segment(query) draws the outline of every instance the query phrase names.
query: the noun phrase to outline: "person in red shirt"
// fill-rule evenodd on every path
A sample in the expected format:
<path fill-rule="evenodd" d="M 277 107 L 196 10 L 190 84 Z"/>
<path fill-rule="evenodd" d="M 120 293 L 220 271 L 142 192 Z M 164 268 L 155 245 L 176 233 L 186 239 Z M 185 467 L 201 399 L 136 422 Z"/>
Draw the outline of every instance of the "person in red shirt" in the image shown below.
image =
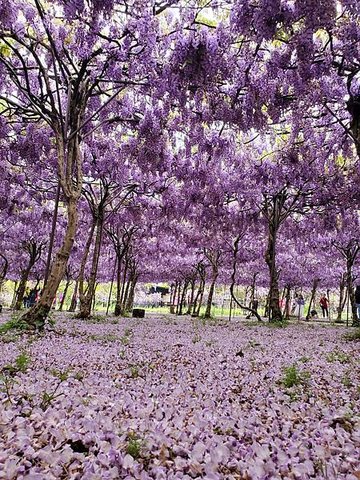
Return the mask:
<path fill-rule="evenodd" d="M 322 310 L 323 316 L 324 318 L 329 316 L 328 310 L 329 302 L 325 295 L 322 295 L 319 302 Z"/>

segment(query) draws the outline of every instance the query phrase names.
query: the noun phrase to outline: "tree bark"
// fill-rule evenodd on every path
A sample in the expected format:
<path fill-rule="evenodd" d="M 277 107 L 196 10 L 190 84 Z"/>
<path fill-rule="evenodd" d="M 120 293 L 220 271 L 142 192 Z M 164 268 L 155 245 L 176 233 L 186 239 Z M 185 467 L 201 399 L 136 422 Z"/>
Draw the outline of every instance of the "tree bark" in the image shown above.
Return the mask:
<path fill-rule="evenodd" d="M 184 280 L 184 284 L 183 289 L 181 296 L 179 311 L 178 315 L 182 315 L 182 313 L 186 297 L 187 290 L 188 288 L 189 282 L 188 280 Z"/>
<path fill-rule="evenodd" d="M 312 304 L 315 298 L 316 293 L 320 279 L 314 279 L 313 282 L 310 299 L 307 313 L 306 318 L 306 320 L 309 320 L 311 316 L 311 314 Z"/>
<path fill-rule="evenodd" d="M 133 308 L 135 294 L 135 290 L 138 279 L 138 274 L 134 273 L 132 277 L 130 289 L 126 306 L 126 310 L 127 312 L 131 312 Z"/>
<path fill-rule="evenodd" d="M 1 253 L 0 252 L 0 257 L 1 257 L 3 261 L 3 265 L 1 266 L 0 273 L 0 294 L 5 281 L 8 269 L 9 264 L 7 258 Z"/>
<path fill-rule="evenodd" d="M 85 297 L 86 293 L 85 294 L 84 284 L 86 264 L 88 259 L 93 238 L 96 226 L 96 219 L 93 218 L 88 235 L 87 240 L 85 245 L 81 262 L 79 271 L 78 282 L 78 288 L 80 303 L 80 305 L 83 305 L 85 301 Z M 81 319 L 80 313 L 78 315 Z M 81 312 L 81 306 L 80 309 Z"/>
<path fill-rule="evenodd" d="M 15 281 L 14 284 L 14 288 L 13 295 L 10 308 L 13 309 L 14 309 L 16 301 L 17 295 L 17 291 L 18 281 Z"/>
<path fill-rule="evenodd" d="M 68 311 L 71 312 L 75 312 L 77 303 L 77 299 L 78 289 L 79 280 L 77 279 L 75 283 L 74 289 L 72 297 L 70 306 Z"/>
<path fill-rule="evenodd" d="M 103 225 L 103 212 L 100 212 L 96 220 L 96 232 L 94 249 L 93 254 L 91 270 L 88 282 L 88 287 L 85 295 L 80 296 L 80 311 L 78 315 L 79 318 L 89 318 L 91 315 L 91 311 L 94 294 L 99 260 L 102 241 Z"/>
<path fill-rule="evenodd" d="M 355 326 L 359 326 L 359 321 L 357 317 L 357 311 L 355 299 L 355 294 L 353 284 L 353 278 L 352 273 L 353 263 L 354 261 L 352 257 L 348 257 L 347 260 L 347 289 L 350 301 L 351 310 L 352 314 L 352 325 Z"/>
<path fill-rule="evenodd" d="M 182 282 L 179 282 L 178 284 L 178 288 L 176 302 L 176 314 L 179 315 L 180 307 L 181 291 Z"/>
<path fill-rule="evenodd" d="M 71 280 L 67 280 L 66 283 L 63 294 L 62 299 L 60 303 L 59 309 L 57 310 L 62 311 L 63 309 L 64 303 L 66 298 L 68 289 L 71 283 Z"/>
<path fill-rule="evenodd" d="M 291 287 L 290 285 L 286 285 L 285 298 L 285 307 L 284 318 L 285 320 L 289 320 L 290 318 L 291 300 Z"/>
<path fill-rule="evenodd" d="M 236 279 L 237 265 L 237 257 L 239 249 L 239 243 L 243 235 L 239 235 L 234 241 L 233 252 L 233 258 L 232 269 L 230 289 L 231 298 L 235 303 L 237 305 L 244 310 L 248 311 L 257 318 L 258 321 L 262 322 L 261 318 L 257 311 L 251 308 L 241 304 L 241 303 L 237 298 L 235 292 Z M 231 300 L 230 306 L 229 321 L 231 318 L 232 302 Z"/>
<path fill-rule="evenodd" d="M 340 322 L 341 320 L 343 310 L 345 306 L 347 296 L 346 287 L 346 275 L 345 273 L 341 276 L 340 280 L 339 291 L 339 301 L 337 311 L 337 316 L 336 321 Z"/>
<path fill-rule="evenodd" d="M 25 292 L 29 274 L 32 267 L 31 262 L 30 262 L 26 268 L 26 269 L 22 270 L 18 289 L 17 292 L 17 296 L 15 305 L 14 309 L 17 310 L 21 310 L 23 302 L 24 294 Z"/>
<path fill-rule="evenodd" d="M 206 318 L 210 318 L 211 317 L 212 303 L 215 290 L 215 286 L 218 276 L 218 271 L 216 268 L 213 272 L 212 280 L 210 286 L 207 300 L 206 309 L 204 317 Z"/>
<path fill-rule="evenodd" d="M 190 299 L 187 310 L 187 315 L 190 315 L 193 307 L 195 291 L 195 279 L 192 279 L 191 282 L 191 288 Z"/>
<path fill-rule="evenodd" d="M 126 307 L 128 300 L 129 293 L 130 289 L 131 279 L 131 275 L 125 285 L 124 295 L 122 301 L 122 314 L 124 314 L 127 312 Z"/>
<path fill-rule="evenodd" d="M 23 300 L 24 295 L 29 275 L 32 268 L 39 259 L 41 255 L 44 243 L 37 243 L 32 240 L 23 243 L 23 248 L 29 255 L 29 259 L 28 264 L 25 269 L 21 272 L 21 276 L 19 286 L 17 292 L 17 297 L 15 305 L 15 310 L 19 310 L 22 308 Z"/>
<path fill-rule="evenodd" d="M 43 329 L 47 317 L 53 302 L 59 285 L 64 275 L 67 264 L 74 241 L 78 222 L 78 214 L 77 210 L 78 196 L 71 196 L 67 203 L 67 211 L 68 221 L 62 245 L 56 254 L 54 261 L 51 268 L 47 283 L 38 302 L 27 312 L 22 316 L 22 320 L 28 323 L 31 328 L 37 329 Z"/>
<path fill-rule="evenodd" d="M 277 229 L 276 225 L 269 225 L 268 245 L 267 250 L 265 256 L 265 260 L 268 266 L 269 270 L 270 279 L 269 296 L 268 304 L 269 312 L 269 320 L 274 322 L 275 321 L 282 321 L 282 314 L 279 301 L 280 299 L 280 295 L 278 283 L 279 273 L 276 266 L 276 251 Z"/>

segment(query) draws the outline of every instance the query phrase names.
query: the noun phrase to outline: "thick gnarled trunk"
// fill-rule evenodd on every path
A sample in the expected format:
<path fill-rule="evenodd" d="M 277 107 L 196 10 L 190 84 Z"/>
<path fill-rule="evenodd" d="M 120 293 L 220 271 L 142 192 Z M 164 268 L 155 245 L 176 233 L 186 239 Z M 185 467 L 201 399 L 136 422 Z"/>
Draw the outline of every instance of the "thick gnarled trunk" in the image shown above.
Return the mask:
<path fill-rule="evenodd" d="M 280 307 L 280 295 L 278 283 L 279 273 L 277 269 L 276 262 L 276 248 L 277 230 L 276 226 L 269 225 L 268 245 L 265 257 L 266 264 L 268 264 L 270 281 L 268 298 L 269 320 L 274 322 L 275 321 L 282 321 L 282 313 Z"/>
<path fill-rule="evenodd" d="M 22 320 L 28 323 L 30 327 L 42 329 L 44 326 L 46 319 L 51 308 L 59 285 L 64 276 L 67 264 L 75 238 L 78 221 L 77 203 L 78 199 L 77 197 L 71 197 L 67 203 L 67 212 L 68 220 L 64 238 L 61 246 L 56 255 L 50 270 L 49 277 L 41 296 L 38 302 L 27 312 L 22 316 Z"/>

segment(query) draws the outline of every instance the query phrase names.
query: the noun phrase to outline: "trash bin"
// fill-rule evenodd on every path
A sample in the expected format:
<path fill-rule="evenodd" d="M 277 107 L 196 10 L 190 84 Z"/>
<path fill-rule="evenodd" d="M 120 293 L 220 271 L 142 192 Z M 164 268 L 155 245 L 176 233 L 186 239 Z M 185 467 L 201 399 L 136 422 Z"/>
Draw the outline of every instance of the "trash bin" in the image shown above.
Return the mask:
<path fill-rule="evenodd" d="M 143 309 L 133 309 L 132 312 L 132 317 L 137 318 L 144 318 L 145 316 L 145 310 Z"/>

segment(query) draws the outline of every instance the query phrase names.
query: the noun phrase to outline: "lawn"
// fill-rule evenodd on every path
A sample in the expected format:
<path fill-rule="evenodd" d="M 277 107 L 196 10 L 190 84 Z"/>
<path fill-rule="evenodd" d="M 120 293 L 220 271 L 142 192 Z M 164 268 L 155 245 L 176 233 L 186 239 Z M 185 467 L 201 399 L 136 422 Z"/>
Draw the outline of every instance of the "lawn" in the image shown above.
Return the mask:
<path fill-rule="evenodd" d="M 248 323 L 205 323 L 199 319 L 161 315 L 143 319 L 95 319 L 94 323 L 75 320 L 64 314 L 57 314 L 54 331 L 41 336 L 19 337 L 10 332 L 1 337 L 0 369 L 0 478 L 40 480 L 79 479 L 93 480 L 120 479 L 223 479 L 254 480 L 301 479 L 354 480 L 360 479 L 360 371 L 359 364 L 360 342 L 349 341 L 343 336 L 350 330 L 340 327 L 289 324 L 286 328 L 272 328 Z"/>

